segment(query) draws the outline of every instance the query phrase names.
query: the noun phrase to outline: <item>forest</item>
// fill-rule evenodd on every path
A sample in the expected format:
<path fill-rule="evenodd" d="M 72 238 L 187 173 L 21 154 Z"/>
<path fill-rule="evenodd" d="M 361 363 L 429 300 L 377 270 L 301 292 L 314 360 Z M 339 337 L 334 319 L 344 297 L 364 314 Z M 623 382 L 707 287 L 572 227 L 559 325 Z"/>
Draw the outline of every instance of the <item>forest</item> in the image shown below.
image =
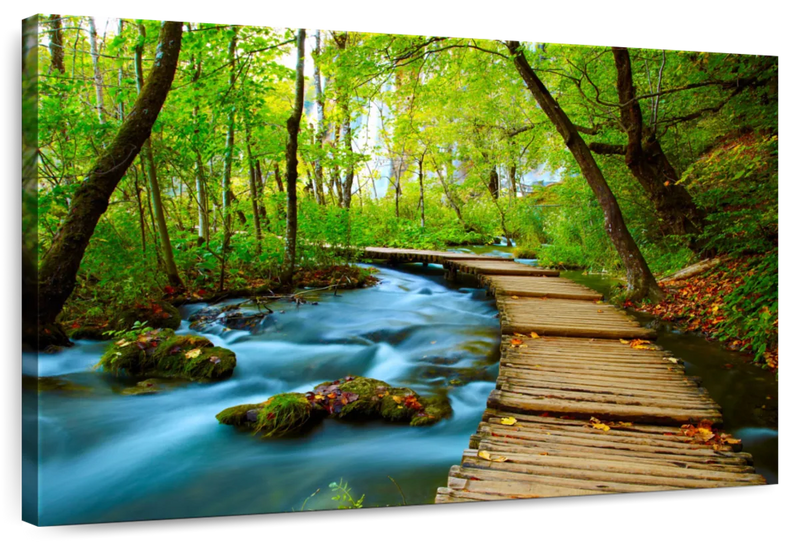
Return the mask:
<path fill-rule="evenodd" d="M 624 313 L 652 326 L 673 351 L 710 360 L 714 399 L 758 405 L 729 419 L 735 428 L 766 428 L 777 482 L 778 263 L 778 59 L 767 56 L 178 22 L 49 15 L 26 20 L 23 26 L 23 316 L 23 349 L 37 359 L 35 371 L 23 366 L 23 385 L 34 375 L 46 425 L 63 425 L 104 442 L 124 428 L 126 472 L 107 459 L 96 465 L 56 433 L 46 433 L 42 469 L 50 494 L 36 507 L 48 524 L 333 507 L 361 508 L 355 486 L 383 504 L 432 502 L 431 490 L 452 460 L 436 440 L 456 444 L 480 414 L 500 356 L 496 306 L 450 280 L 458 277 L 436 250 L 507 260 L 506 268 L 533 265 L 602 292 L 591 311 L 599 321 Z M 354 464 L 371 446 L 386 455 L 388 466 L 365 457 L 357 474 L 336 454 L 312 471 L 300 461 L 316 450 L 300 444 L 261 449 L 208 426 L 217 422 L 272 439 L 317 427 L 315 448 L 341 448 Z M 135 472 L 141 459 L 153 457 L 154 466 L 170 467 L 192 440 L 192 450 L 226 452 L 210 464 L 189 462 L 187 472 L 143 483 Z M 354 428 L 364 449 L 321 419 L 354 415 L 440 429 L 413 435 L 391 428 Z M 422 249 L 445 268 L 412 266 L 377 257 Z M 692 419 L 691 432 L 727 449 L 736 440 Z M 204 430 L 185 442 L 166 431 L 165 412 L 184 419 L 187 429 Z M 141 396 L 149 403 L 136 405 L 153 428 L 128 420 L 126 399 Z M 720 368 L 745 376 L 746 397 L 718 375 Z M 411 467 L 400 455 L 412 443 L 431 457 Z M 332 479 L 333 505 L 314 489 L 313 476 Z M 246 464 L 262 455 L 273 471 L 254 479 Z M 263 485 L 283 485 L 279 494 L 252 495 L 260 477 Z M 283 447 L 303 452 L 293 463 L 274 460 Z M 622 345 L 649 351 L 649 341 L 618 338 Z M 191 474 L 209 479 L 204 490 L 188 487 Z M 71 473 L 89 475 L 78 484 L 68 479 Z M 508 349 L 528 346 L 515 336 Z M 202 385 L 229 380 L 228 389 Z M 592 417 L 591 429 L 610 430 Z M 473 419 L 453 430 L 459 417 Z M 65 488 L 74 500 L 58 500 Z"/>

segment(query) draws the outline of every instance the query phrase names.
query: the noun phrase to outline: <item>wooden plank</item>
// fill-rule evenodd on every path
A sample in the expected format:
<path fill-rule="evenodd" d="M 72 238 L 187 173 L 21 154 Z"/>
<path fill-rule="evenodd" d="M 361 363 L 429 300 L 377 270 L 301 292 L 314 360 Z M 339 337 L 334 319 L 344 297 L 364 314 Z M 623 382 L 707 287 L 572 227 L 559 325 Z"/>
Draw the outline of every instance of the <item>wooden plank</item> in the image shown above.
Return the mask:
<path fill-rule="evenodd" d="M 482 260 L 462 259 L 464 260 L 454 260 L 449 264 L 461 272 L 479 275 L 500 275 L 523 276 L 559 276 L 560 272 L 557 270 L 541 268 L 514 262 L 497 261 L 493 262 L 489 262 Z"/>
<path fill-rule="evenodd" d="M 627 484 L 609 481 L 589 481 L 521 473 L 471 468 L 453 467 L 457 470 L 451 470 L 450 477 L 458 478 L 466 480 L 493 481 L 503 480 L 510 481 L 530 481 L 558 487 L 591 490 L 601 493 L 635 492 L 669 490 L 680 489 L 675 487 Z"/>
<path fill-rule="evenodd" d="M 604 385 L 579 383 L 567 383 L 557 380 L 528 380 L 502 375 L 497 379 L 497 389 L 503 389 L 507 387 L 518 388 L 528 388 L 565 391 L 579 393 L 614 395 L 635 398 L 653 398 L 658 400 L 694 403 L 699 400 L 713 406 L 717 406 L 711 398 L 707 395 L 698 394 L 688 388 L 682 391 L 662 391 L 655 388 L 651 389 L 635 388 L 609 384 Z"/>
<path fill-rule="evenodd" d="M 547 413 L 587 418 L 594 417 L 605 419 L 653 423 L 682 424 L 697 423 L 702 420 L 708 420 L 714 423 L 721 423 L 722 419 L 718 410 L 695 408 L 691 409 L 671 408 L 650 405 L 642 406 L 635 406 L 612 403 L 592 402 L 585 402 L 574 400 L 535 398 L 527 395 L 495 390 L 490 395 L 487 403 L 488 407 L 531 413 Z"/>
<path fill-rule="evenodd" d="M 543 277 L 529 276 L 523 277 L 507 275 L 484 275 L 483 279 L 494 293 L 507 296 L 544 297 L 586 300 L 602 300 L 602 295 L 595 291 L 579 285 L 567 279 L 552 277 Z"/>
<path fill-rule="evenodd" d="M 542 469 L 551 469 L 555 468 L 577 470 L 582 473 L 577 477 L 586 477 L 585 472 L 594 472 L 588 479 L 593 480 L 608 478 L 614 481 L 636 483 L 636 476 L 673 479 L 678 480 L 685 479 L 722 482 L 741 482 L 745 484 L 763 482 L 763 477 L 754 473 L 738 473 L 725 470 L 683 468 L 676 466 L 666 466 L 640 462 L 636 460 L 617 461 L 567 457 L 552 455 L 523 454 L 510 452 L 497 452 L 508 459 L 500 463 L 486 460 L 478 456 L 478 451 L 465 449 L 462 466 L 469 467 L 484 467 L 491 466 L 498 470 L 513 470 L 523 465 L 527 467 L 538 467 Z M 656 482 L 656 485 L 681 485 L 676 483 L 662 482 Z M 546 470 L 530 472 L 533 473 L 547 473 Z M 625 478 L 617 479 L 617 475 L 624 475 Z M 528 471 L 524 468 L 520 471 Z"/>
<path fill-rule="evenodd" d="M 566 444 L 599 448 L 607 448 L 649 452 L 667 452 L 704 458 L 716 458 L 721 453 L 734 451 L 731 445 L 718 445 L 716 450 L 713 445 L 691 440 L 687 441 L 673 440 L 666 440 L 664 436 L 633 436 L 596 429 L 590 426 L 583 430 L 568 431 L 556 426 L 549 428 L 533 428 L 509 427 L 492 423 L 480 423 L 478 433 L 497 439 L 507 438 L 517 440 L 528 440 L 539 443 Z"/>
<path fill-rule="evenodd" d="M 700 398 L 693 399 L 676 397 L 656 397 L 648 394 L 636 393 L 623 394 L 618 392 L 610 393 L 602 393 L 552 387 L 535 386 L 504 383 L 498 387 L 499 390 L 536 399 L 552 399 L 568 401 L 580 401 L 588 403 L 601 403 L 616 404 L 628 406 L 656 407 L 686 409 L 711 410 L 717 410 L 717 406 Z"/>
<path fill-rule="evenodd" d="M 690 469 L 672 468 L 626 462 L 600 461 L 543 455 L 524 455 L 507 452 L 498 452 L 508 459 L 502 463 L 488 461 L 477 456 L 477 452 L 466 450 L 462 462 L 462 467 L 494 470 L 546 476 L 579 479 L 586 481 L 608 481 L 628 484 L 666 486 L 689 489 L 759 485 L 764 485 L 763 477 L 755 474 L 740 474 L 723 471 L 705 471 Z"/>
<path fill-rule="evenodd" d="M 634 458 L 647 462 L 689 468 L 712 467 L 718 470 L 728 470 L 732 472 L 755 472 L 755 468 L 743 458 L 706 455 L 691 455 L 691 451 L 684 452 L 679 450 L 652 446 L 639 446 L 627 444 L 616 446 L 586 442 L 552 439 L 548 436 L 536 441 L 531 438 L 493 435 L 488 436 L 483 433 L 476 435 L 476 439 L 470 441 L 470 449 L 493 451 L 511 451 L 519 453 L 528 453 L 532 455 L 555 454 L 567 457 L 619 460 Z"/>

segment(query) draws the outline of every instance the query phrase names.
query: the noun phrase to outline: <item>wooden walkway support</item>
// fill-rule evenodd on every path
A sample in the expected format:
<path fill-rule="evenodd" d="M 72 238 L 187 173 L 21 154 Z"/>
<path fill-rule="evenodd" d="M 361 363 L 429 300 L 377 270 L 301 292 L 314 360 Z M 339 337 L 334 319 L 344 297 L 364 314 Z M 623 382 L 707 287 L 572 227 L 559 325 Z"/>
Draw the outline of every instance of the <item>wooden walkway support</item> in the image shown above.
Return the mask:
<path fill-rule="evenodd" d="M 682 362 L 649 341 L 657 336 L 630 316 L 602 300 L 601 294 L 558 276 L 558 271 L 529 266 L 498 257 L 387 248 L 367 248 L 363 255 L 398 262 L 434 262 L 443 265 L 453 278 L 458 272 L 474 274 L 496 298 L 500 312 L 502 340 L 499 378 L 489 397 L 483 419 L 462 458 L 461 464 L 451 468 L 447 486 L 438 490 L 435 502 L 440 503 L 754 485 L 766 483 L 762 476 L 755 474 L 750 454 L 742 453 L 739 441 L 721 432 L 722 416 L 719 407 L 695 379 L 685 374 Z"/>

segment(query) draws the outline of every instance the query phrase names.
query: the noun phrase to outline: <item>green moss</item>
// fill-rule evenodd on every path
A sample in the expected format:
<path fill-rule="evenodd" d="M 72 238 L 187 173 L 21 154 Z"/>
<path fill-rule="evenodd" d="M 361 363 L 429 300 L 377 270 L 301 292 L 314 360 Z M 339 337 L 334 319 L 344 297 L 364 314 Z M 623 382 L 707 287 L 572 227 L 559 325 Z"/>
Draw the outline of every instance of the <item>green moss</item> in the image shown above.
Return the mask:
<path fill-rule="evenodd" d="M 216 415 L 216 419 L 221 423 L 251 430 L 265 438 L 275 438 L 288 435 L 298 434 L 313 425 L 322 415 L 302 393 L 282 393 L 269 398 L 266 402 L 259 404 L 247 404 L 235 406 L 224 410 Z"/>
<path fill-rule="evenodd" d="M 235 406 L 217 414 L 217 419 L 221 423 L 261 432 L 264 437 L 273 437 L 297 434 L 309 428 L 316 420 L 325 415 L 348 420 L 381 419 L 388 421 L 408 423 L 413 426 L 430 425 L 452 415 L 452 410 L 446 395 L 429 399 L 420 398 L 412 389 L 393 387 L 383 381 L 361 377 L 349 377 L 339 380 L 320 384 L 307 394 L 287 393 L 274 396 L 264 403 Z"/>
<path fill-rule="evenodd" d="M 250 420 L 248 418 L 247 413 L 251 411 L 260 411 L 263 406 L 263 402 L 262 404 L 246 404 L 234 406 L 226 409 L 216 415 L 217 420 L 222 424 L 231 425 L 238 427 L 251 428 L 255 428 L 255 417 Z"/>
<path fill-rule="evenodd" d="M 263 433 L 263 437 L 277 437 L 301 432 L 308 424 L 312 423 L 313 406 L 302 393 L 284 393 L 272 397 L 266 401 L 257 415 L 255 431 Z"/>
<path fill-rule="evenodd" d="M 157 330 L 140 336 L 135 340 L 122 340 L 110 345 L 98 364 L 105 371 L 135 376 L 171 378 L 178 377 L 193 380 L 222 380 L 230 377 L 236 365 L 236 358 L 233 352 L 224 348 L 215 347 L 207 338 L 196 336 L 176 336 L 172 330 Z"/>
<path fill-rule="evenodd" d="M 83 339 L 90 340 L 107 340 L 109 337 L 103 334 L 104 330 L 103 328 L 92 326 L 83 326 L 71 331 L 70 336 L 71 340 L 79 340 Z"/>

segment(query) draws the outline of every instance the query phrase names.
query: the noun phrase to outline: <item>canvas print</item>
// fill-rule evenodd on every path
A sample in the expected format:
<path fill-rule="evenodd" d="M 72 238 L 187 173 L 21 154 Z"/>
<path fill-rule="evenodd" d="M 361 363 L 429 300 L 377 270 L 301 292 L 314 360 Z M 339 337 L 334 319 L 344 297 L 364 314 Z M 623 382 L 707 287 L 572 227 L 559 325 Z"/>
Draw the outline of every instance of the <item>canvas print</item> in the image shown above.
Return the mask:
<path fill-rule="evenodd" d="M 778 483 L 778 59 L 770 56 L 289 28 L 45 14 L 22 22 L 23 519 L 36 525 L 53 525 L 751 486 Z"/>

